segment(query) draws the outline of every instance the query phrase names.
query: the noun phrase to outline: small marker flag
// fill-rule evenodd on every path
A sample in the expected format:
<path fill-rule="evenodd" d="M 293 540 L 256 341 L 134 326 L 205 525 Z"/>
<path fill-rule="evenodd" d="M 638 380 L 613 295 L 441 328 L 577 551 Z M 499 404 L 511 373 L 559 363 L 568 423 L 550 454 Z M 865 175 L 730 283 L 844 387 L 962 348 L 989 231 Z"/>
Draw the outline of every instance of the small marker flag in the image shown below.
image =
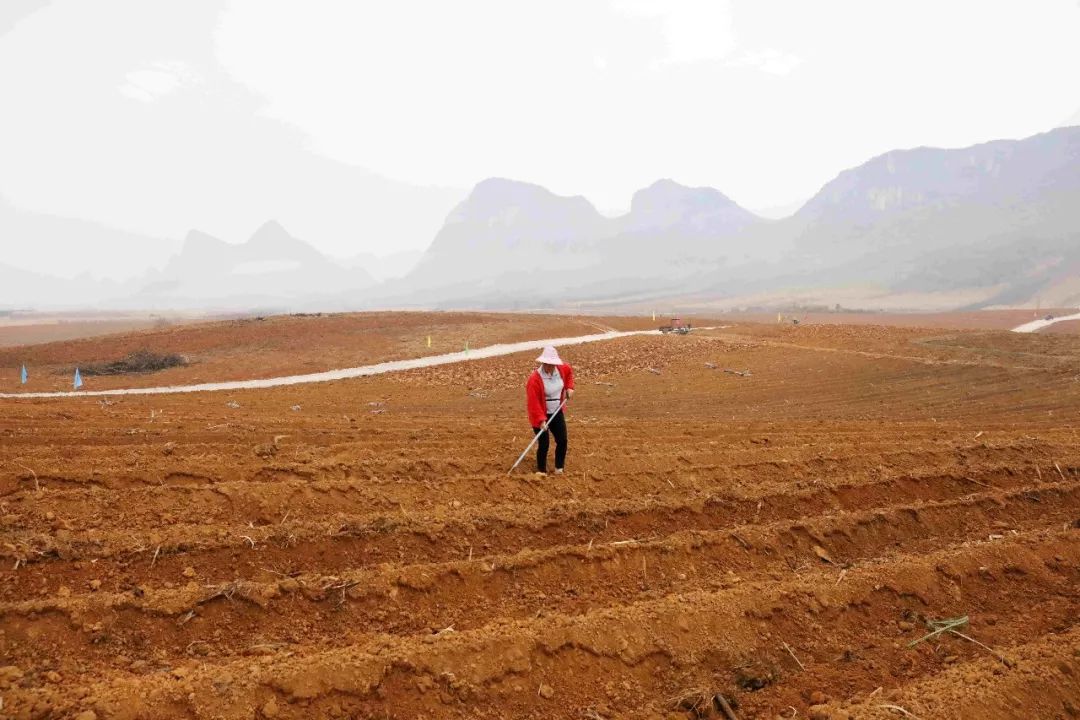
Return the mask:
<path fill-rule="evenodd" d="M 431 346 L 431 335 L 427 336 L 427 347 L 430 348 Z"/>
<path fill-rule="evenodd" d="M 656 319 L 656 315 L 654 310 L 652 313 L 652 320 L 654 323 Z"/>
<path fill-rule="evenodd" d="M 78 368 L 75 369 L 74 379 L 73 386 L 76 390 L 82 387 L 83 383 L 80 372 Z"/>
<path fill-rule="evenodd" d="M 464 348 L 465 352 L 468 352 L 469 348 L 469 346 L 468 339 L 467 341 L 466 339 Z"/>
<path fill-rule="evenodd" d="M 23 365 L 21 371 L 21 384 L 26 384 L 28 380 L 28 374 L 25 365 Z"/>

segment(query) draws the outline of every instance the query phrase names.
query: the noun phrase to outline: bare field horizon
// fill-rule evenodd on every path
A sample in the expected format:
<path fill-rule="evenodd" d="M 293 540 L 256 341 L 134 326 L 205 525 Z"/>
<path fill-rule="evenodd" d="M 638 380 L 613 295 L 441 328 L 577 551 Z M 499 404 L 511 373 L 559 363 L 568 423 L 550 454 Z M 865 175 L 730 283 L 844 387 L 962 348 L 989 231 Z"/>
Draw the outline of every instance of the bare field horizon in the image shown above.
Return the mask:
<path fill-rule="evenodd" d="M 69 390 L 75 367 L 96 375 L 86 388 L 99 390 L 251 380 L 329 371 L 374 363 L 455 352 L 497 343 L 591 334 L 612 330 L 651 330 L 665 324 L 677 314 L 638 316 L 567 315 L 532 312 L 513 313 L 413 312 L 307 313 L 285 315 L 197 316 L 124 315 L 123 319 L 103 313 L 66 315 L 24 316 L 9 325 L 0 320 L 0 385 L 12 391 L 43 392 Z M 919 329 L 926 332 L 945 331 L 1009 330 L 1032 319 L 1069 313 L 1069 308 L 1034 311 L 1024 310 L 995 310 L 949 313 L 876 313 L 828 312 L 728 313 L 712 317 L 692 315 L 681 316 L 689 324 L 737 327 L 748 324 L 769 333 L 778 326 L 852 325 Z M 136 353 L 179 358 L 177 366 L 150 372 L 112 372 L 99 376 L 92 368 L 122 361 Z M 1041 329 L 1038 333 L 1075 333 L 1080 324 L 1068 321 Z M 28 383 L 18 383 L 22 367 L 28 367 Z M 508 325 L 519 329 L 507 333 Z"/>
<path fill-rule="evenodd" d="M 258 317 L 276 317 L 281 313 L 264 314 L 256 311 L 240 313 L 164 313 L 157 311 L 92 311 L 70 312 L 20 311 L 0 317 L 0 348 L 33 345 L 119 334 L 137 330 L 152 330 L 199 323 Z M 765 323 L 776 322 L 779 315 L 789 322 L 795 320 L 836 324 L 874 324 L 951 329 L 1009 329 L 1024 322 L 1050 315 L 1062 315 L 1076 312 L 1075 308 L 1031 308 L 944 312 L 931 310 L 919 312 L 857 311 L 842 309 L 838 311 L 785 308 L 776 310 L 746 311 L 731 310 L 715 314 L 679 311 L 657 312 L 657 323 L 673 316 L 709 318 L 716 322 L 733 320 Z M 516 312 L 454 310 L 436 311 L 415 310 L 409 313 L 469 313 L 575 316 L 575 311 L 554 309 Z M 618 317 L 630 319 L 651 318 L 652 312 L 616 308 L 606 313 L 598 311 L 580 316 L 584 318 Z M 290 313 L 294 315 L 347 315 L 395 311 L 394 310 L 345 312 Z M 1066 323 L 1041 332 L 1070 332 L 1074 325 Z"/>

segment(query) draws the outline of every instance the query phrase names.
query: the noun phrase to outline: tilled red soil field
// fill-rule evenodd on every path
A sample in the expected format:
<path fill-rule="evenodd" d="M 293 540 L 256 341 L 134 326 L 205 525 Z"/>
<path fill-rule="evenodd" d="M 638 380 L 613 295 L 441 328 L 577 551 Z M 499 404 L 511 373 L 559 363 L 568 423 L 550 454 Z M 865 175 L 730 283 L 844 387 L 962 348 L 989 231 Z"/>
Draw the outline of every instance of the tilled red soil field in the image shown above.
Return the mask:
<path fill-rule="evenodd" d="M 99 399 L 0 401 L 0 696 L 3 715 L 18 718 L 579 718 L 1055 719 L 1080 717 L 1080 337 L 841 326 L 740 326 L 681 337 L 635 337 L 562 350 L 577 371 L 578 389 L 569 417 L 571 447 L 566 475 L 505 474 L 529 437 L 521 388 L 534 363 L 528 354 L 327 384 L 243 392 Z"/>
<path fill-rule="evenodd" d="M 212 322 L 179 324 L 122 334 L 114 334 L 31 345 L 0 347 L 0 389 L 8 390 L 45 391 L 71 390 L 74 369 L 114 362 L 136 352 L 181 356 L 186 364 L 152 373 L 86 376 L 86 390 L 204 383 L 302 374 L 458 351 L 496 343 L 592 334 L 612 330 L 654 329 L 658 324 L 645 317 L 636 318 L 572 317 L 538 314 L 483 314 L 452 312 L 424 313 L 380 313 L 310 314 L 229 319 Z M 24 363 L 29 368 L 29 384 L 19 386 L 19 372 Z"/>

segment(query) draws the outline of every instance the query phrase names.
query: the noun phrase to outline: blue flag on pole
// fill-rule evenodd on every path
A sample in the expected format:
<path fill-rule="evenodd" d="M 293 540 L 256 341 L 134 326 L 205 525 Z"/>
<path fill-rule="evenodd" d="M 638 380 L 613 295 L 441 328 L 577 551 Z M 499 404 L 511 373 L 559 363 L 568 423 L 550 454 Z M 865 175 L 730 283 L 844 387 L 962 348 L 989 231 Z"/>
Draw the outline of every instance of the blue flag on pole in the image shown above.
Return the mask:
<path fill-rule="evenodd" d="M 26 384 L 28 380 L 28 374 L 25 365 L 23 365 L 21 371 L 21 383 Z"/>
<path fill-rule="evenodd" d="M 83 383 L 80 372 L 78 368 L 76 368 L 74 376 L 74 389 L 76 390 L 82 387 Z"/>

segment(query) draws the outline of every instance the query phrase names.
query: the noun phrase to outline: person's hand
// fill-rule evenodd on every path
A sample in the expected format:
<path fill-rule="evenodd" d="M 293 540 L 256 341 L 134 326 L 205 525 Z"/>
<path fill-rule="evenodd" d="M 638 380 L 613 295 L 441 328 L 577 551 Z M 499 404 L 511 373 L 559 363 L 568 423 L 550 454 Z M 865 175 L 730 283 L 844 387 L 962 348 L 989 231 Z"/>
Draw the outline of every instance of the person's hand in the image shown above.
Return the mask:
<path fill-rule="evenodd" d="M 575 391 L 571 388 L 572 389 L 567 389 L 567 399 L 572 398 L 573 395 Z"/>

